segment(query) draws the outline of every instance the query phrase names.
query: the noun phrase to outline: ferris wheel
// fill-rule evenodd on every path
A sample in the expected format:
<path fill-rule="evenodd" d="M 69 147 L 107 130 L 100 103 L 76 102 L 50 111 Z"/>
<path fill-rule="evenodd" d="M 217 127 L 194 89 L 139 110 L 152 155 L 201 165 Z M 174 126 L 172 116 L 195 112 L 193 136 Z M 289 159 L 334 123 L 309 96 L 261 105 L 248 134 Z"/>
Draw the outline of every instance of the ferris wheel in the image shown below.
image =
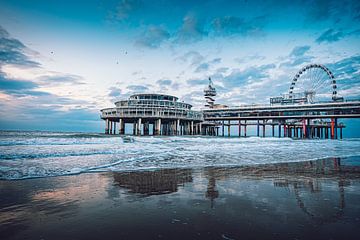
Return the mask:
<path fill-rule="evenodd" d="M 289 91 L 289 99 L 294 99 L 299 98 L 299 96 L 306 98 L 307 102 L 312 103 L 316 101 L 326 100 L 330 100 L 337 101 L 341 99 L 337 95 L 337 87 L 335 78 L 332 72 L 328 68 L 323 65 L 319 64 L 310 64 L 305 66 L 296 74 L 291 83 Z"/>

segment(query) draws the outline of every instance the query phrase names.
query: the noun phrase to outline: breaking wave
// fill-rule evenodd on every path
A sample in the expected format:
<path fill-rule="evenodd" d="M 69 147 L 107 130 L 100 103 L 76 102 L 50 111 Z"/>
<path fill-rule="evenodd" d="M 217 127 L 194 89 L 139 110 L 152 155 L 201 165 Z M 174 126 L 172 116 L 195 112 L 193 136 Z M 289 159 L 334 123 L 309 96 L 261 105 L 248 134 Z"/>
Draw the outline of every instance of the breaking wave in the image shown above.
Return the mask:
<path fill-rule="evenodd" d="M 289 138 L 261 138 L 257 137 L 243 138 L 200 137 L 124 137 L 101 134 L 42 132 L 20 132 L 0 131 L 0 179 L 18 179 L 57 176 L 90 172 L 109 171 L 127 171 L 166 168 L 190 168 L 212 166 L 235 166 L 276 163 L 315 160 L 330 157 L 341 157 L 360 156 L 360 139 L 334 140 L 293 140 Z"/>

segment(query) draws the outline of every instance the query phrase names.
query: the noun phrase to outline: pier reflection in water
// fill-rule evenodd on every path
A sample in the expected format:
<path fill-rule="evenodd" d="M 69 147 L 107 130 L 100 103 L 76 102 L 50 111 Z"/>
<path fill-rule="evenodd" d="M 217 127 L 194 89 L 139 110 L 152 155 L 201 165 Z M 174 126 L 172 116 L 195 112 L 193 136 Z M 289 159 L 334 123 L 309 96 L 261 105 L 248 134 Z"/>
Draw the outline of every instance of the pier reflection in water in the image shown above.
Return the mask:
<path fill-rule="evenodd" d="M 114 181 L 114 185 L 124 188 L 128 189 L 130 193 L 136 193 L 141 194 L 146 196 L 166 194 L 170 193 L 177 192 L 178 186 L 182 186 L 188 182 L 192 182 L 191 170 L 187 169 L 165 169 L 161 170 L 151 171 L 129 172 L 113 172 Z"/>
<path fill-rule="evenodd" d="M 36 239 L 40 237 L 46 239 L 67 239 L 71 237 L 78 239 L 108 239 L 116 237 L 122 239 L 244 239 L 357 239 L 360 230 L 360 172 L 359 157 L 347 159 L 331 159 L 296 163 L 235 167 L 213 167 L 194 169 L 169 169 L 128 172 L 110 172 L 18 181 L 0 181 L 0 239 Z"/>

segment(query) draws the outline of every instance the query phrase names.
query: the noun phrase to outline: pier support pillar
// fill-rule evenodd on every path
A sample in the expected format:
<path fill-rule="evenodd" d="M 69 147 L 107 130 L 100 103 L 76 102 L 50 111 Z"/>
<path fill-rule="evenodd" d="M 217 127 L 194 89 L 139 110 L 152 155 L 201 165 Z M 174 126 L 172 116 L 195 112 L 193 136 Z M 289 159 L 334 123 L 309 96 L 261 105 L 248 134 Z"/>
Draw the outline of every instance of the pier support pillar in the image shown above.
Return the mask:
<path fill-rule="evenodd" d="M 149 122 L 144 122 L 144 135 L 149 135 Z"/>
<path fill-rule="evenodd" d="M 105 121 L 105 134 L 109 134 L 109 121 L 107 118 Z"/>
<path fill-rule="evenodd" d="M 264 121 L 263 119 L 263 137 L 265 137 L 266 131 L 265 119 Z"/>
<path fill-rule="evenodd" d="M 343 127 L 340 127 L 340 139 L 344 138 L 343 137 Z"/>
<path fill-rule="evenodd" d="M 125 127 L 124 120 L 120 118 L 119 121 L 119 134 L 122 135 L 125 133 Z"/>
<path fill-rule="evenodd" d="M 311 137 L 310 128 L 310 123 L 311 125 L 310 120 L 311 119 L 306 119 L 306 138 L 310 138 Z"/>
<path fill-rule="evenodd" d="M 180 119 L 177 119 L 176 122 L 176 133 L 177 135 L 181 135 L 180 124 Z"/>
<path fill-rule="evenodd" d="M 224 121 L 222 121 L 222 135 L 224 138 Z"/>
<path fill-rule="evenodd" d="M 281 138 L 281 124 L 279 121 L 278 128 L 278 137 Z"/>
<path fill-rule="evenodd" d="M 112 128 L 113 130 L 112 125 L 112 121 L 109 121 L 109 134 L 112 134 Z"/>
<path fill-rule="evenodd" d="M 244 127 L 244 137 L 248 136 L 247 135 L 247 122 L 246 120 L 245 120 L 244 124 L 245 122 Z"/>
<path fill-rule="evenodd" d="M 133 135 L 137 135 L 137 125 L 136 120 L 133 124 Z"/>
<path fill-rule="evenodd" d="M 228 137 L 230 137 L 230 133 L 231 121 L 229 119 L 228 124 Z"/>
<path fill-rule="evenodd" d="M 238 125 L 238 129 L 239 137 L 241 137 L 241 120 L 239 120 Z"/>
<path fill-rule="evenodd" d="M 161 119 L 157 119 L 156 121 L 155 119 L 155 130 L 154 135 L 161 135 Z"/>
<path fill-rule="evenodd" d="M 338 130 L 337 132 L 338 128 L 338 120 L 336 117 L 334 120 L 334 138 L 337 139 L 338 139 Z"/>
<path fill-rule="evenodd" d="M 191 129 L 190 133 L 191 131 L 190 135 L 194 135 L 194 123 L 195 122 L 191 121 Z"/>
<path fill-rule="evenodd" d="M 141 132 L 142 126 L 141 124 L 142 120 L 141 118 L 138 119 L 137 128 L 137 135 L 139 135 L 140 137 L 142 130 Z"/>
<path fill-rule="evenodd" d="M 272 124 L 272 137 L 276 136 L 275 135 L 275 128 L 273 122 Z"/>
<path fill-rule="evenodd" d="M 304 118 L 302 121 L 302 137 L 305 138 L 306 138 L 307 134 L 306 124 L 306 120 Z"/>
<path fill-rule="evenodd" d="M 259 124 L 259 120 L 257 120 L 257 137 L 259 137 L 259 128 L 260 128 Z"/>
<path fill-rule="evenodd" d="M 116 132 L 116 122 L 114 120 L 113 125 L 113 133 L 115 136 Z"/>
<path fill-rule="evenodd" d="M 330 131 L 331 129 L 330 136 L 331 134 L 331 139 L 334 139 L 334 124 L 335 126 L 334 122 L 334 118 L 331 118 Z"/>

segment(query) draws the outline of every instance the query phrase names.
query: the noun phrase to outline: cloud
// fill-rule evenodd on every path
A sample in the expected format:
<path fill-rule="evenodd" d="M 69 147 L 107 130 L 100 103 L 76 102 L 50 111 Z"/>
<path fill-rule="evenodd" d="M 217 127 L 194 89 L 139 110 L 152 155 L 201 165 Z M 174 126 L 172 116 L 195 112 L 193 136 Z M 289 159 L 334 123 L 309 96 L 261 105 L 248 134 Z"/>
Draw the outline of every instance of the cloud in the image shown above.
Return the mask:
<path fill-rule="evenodd" d="M 236 69 L 231 72 L 230 74 L 223 78 L 222 82 L 223 82 L 224 86 L 228 88 L 237 87 L 247 82 L 258 81 L 262 79 L 270 77 L 269 76 L 268 71 L 275 68 L 277 66 L 274 64 L 265 64 L 267 65 L 263 65 L 255 67 L 250 67 L 243 70 Z"/>
<path fill-rule="evenodd" d="M 311 62 L 314 58 L 313 56 L 309 55 L 308 54 L 311 48 L 309 45 L 306 45 L 302 46 L 298 46 L 294 47 L 292 51 L 290 53 L 285 59 L 286 59 L 286 61 L 281 63 L 280 66 L 281 67 L 294 67 L 307 63 Z"/>
<path fill-rule="evenodd" d="M 161 86 L 170 86 L 172 84 L 172 80 L 165 79 L 161 79 L 156 82 L 156 83 L 160 85 Z"/>
<path fill-rule="evenodd" d="M 208 63 L 212 64 L 216 64 L 221 63 L 222 59 L 220 58 L 215 58 Z"/>
<path fill-rule="evenodd" d="M 137 92 L 141 92 L 149 90 L 149 88 L 145 86 L 141 85 L 130 85 L 126 87 L 128 88 L 126 89 Z"/>
<path fill-rule="evenodd" d="M 240 58 L 235 58 L 234 61 L 240 64 L 241 64 L 252 61 L 256 60 L 260 61 L 265 59 L 267 57 L 257 54 L 252 54 L 254 55 L 250 55 Z"/>
<path fill-rule="evenodd" d="M 170 34 L 166 31 L 164 27 L 156 26 L 150 26 L 135 42 L 135 46 L 150 48 L 156 48 L 160 47 L 161 43 L 162 43 L 170 38 Z"/>
<path fill-rule="evenodd" d="M 306 5 L 306 15 L 307 21 L 311 22 L 316 21 L 323 21 L 327 20 L 333 15 L 337 9 L 335 4 L 334 2 L 336 1 L 328 0 L 317 0 L 315 1 L 308 1 Z"/>
<path fill-rule="evenodd" d="M 345 37 L 345 34 L 341 31 L 336 31 L 333 29 L 328 29 L 328 30 L 322 33 L 316 40 L 316 42 L 320 44 L 320 43 L 325 42 L 329 43 L 338 41 L 344 37 Z"/>
<path fill-rule="evenodd" d="M 120 88 L 112 87 L 109 88 L 110 91 L 108 95 L 110 97 L 118 97 L 120 96 L 122 92 Z"/>
<path fill-rule="evenodd" d="M 199 63 L 199 64 L 196 68 L 194 72 L 197 73 L 207 71 L 209 70 L 211 66 L 217 64 L 221 63 L 222 59 L 220 58 L 215 58 L 211 60 L 206 62 Z"/>
<path fill-rule="evenodd" d="M 201 63 L 205 58 L 199 52 L 195 51 L 190 51 L 175 59 L 175 60 L 179 60 L 178 59 L 184 62 L 189 62 L 191 66 L 197 65 Z"/>
<path fill-rule="evenodd" d="M 248 20 L 242 18 L 231 16 L 225 16 L 223 17 L 219 17 L 214 19 L 211 24 L 213 31 L 215 35 L 225 36 L 234 35 L 238 34 L 244 36 L 258 36 L 264 34 L 263 29 L 267 21 L 267 17 L 261 16 Z"/>
<path fill-rule="evenodd" d="M 40 64 L 34 61 L 30 60 L 31 59 L 27 56 L 26 52 L 31 52 L 23 43 L 16 39 L 10 37 L 8 33 L 5 29 L 0 26 L 0 65 L 3 64 L 14 64 L 22 66 L 32 67 L 36 67 L 40 66 Z"/>
<path fill-rule="evenodd" d="M 353 55 L 355 56 L 348 57 L 340 60 L 334 63 L 330 63 L 326 65 L 334 75 L 337 82 L 337 90 L 339 95 L 346 97 L 355 97 L 360 98 L 360 92 L 352 90 L 358 89 L 360 85 L 360 55 Z"/>
<path fill-rule="evenodd" d="M 297 57 L 302 56 L 309 51 L 311 47 L 307 45 L 303 46 L 298 46 L 294 48 L 290 54 L 290 57 Z"/>
<path fill-rule="evenodd" d="M 210 63 L 202 63 L 195 69 L 194 73 L 195 71 L 196 73 L 205 71 L 209 70 L 210 65 L 208 64 Z"/>
<path fill-rule="evenodd" d="M 191 43 L 202 40 L 203 36 L 207 36 L 207 32 L 204 29 L 204 24 L 197 19 L 194 15 L 190 14 L 184 17 L 182 25 L 180 29 L 177 33 L 175 39 L 175 43 L 186 44 Z"/>
<path fill-rule="evenodd" d="M 188 81 L 187 79 L 187 84 L 192 86 L 195 85 L 201 85 L 206 86 L 209 82 L 209 80 L 207 79 L 189 79 Z"/>
<path fill-rule="evenodd" d="M 4 73 L 0 72 L 0 91 L 12 92 L 16 91 L 33 89 L 38 87 L 39 86 L 35 83 L 30 81 L 17 80 L 13 79 L 7 79 Z"/>
<path fill-rule="evenodd" d="M 118 20 L 124 20 L 128 18 L 129 18 L 130 14 L 133 13 L 141 7 L 143 3 L 142 2 L 141 0 L 121 0 L 116 8 L 115 17 Z"/>
<path fill-rule="evenodd" d="M 43 75 L 37 78 L 39 80 L 44 84 L 51 84 L 49 85 L 56 84 L 67 84 L 65 83 L 72 84 L 84 84 L 83 80 L 85 80 L 80 76 L 72 74 L 65 74 L 54 72 L 49 72 L 49 74 L 47 75 Z"/>
<path fill-rule="evenodd" d="M 222 74 L 227 72 L 229 69 L 228 67 L 223 67 L 216 69 L 216 71 L 217 74 Z"/>

